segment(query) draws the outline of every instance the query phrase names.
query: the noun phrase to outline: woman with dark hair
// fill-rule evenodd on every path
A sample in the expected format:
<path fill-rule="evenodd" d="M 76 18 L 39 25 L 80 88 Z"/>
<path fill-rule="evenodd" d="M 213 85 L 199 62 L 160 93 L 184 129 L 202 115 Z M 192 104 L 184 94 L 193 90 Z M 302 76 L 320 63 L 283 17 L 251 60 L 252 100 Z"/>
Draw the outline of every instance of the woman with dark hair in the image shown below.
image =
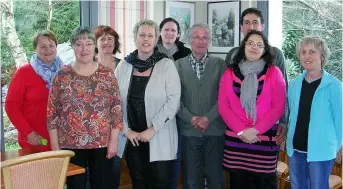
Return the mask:
<path fill-rule="evenodd" d="M 95 61 L 105 66 L 111 68 L 114 72 L 120 60 L 114 56 L 118 53 L 121 53 L 120 49 L 121 45 L 119 41 L 119 36 L 117 32 L 112 28 L 104 25 L 100 25 L 95 28 L 94 31 L 96 42 L 95 53 L 96 53 L 95 57 Z M 121 160 L 125 146 L 124 145 L 125 141 L 125 137 L 120 133 L 118 144 L 118 154 L 113 158 L 114 162 L 113 161 L 114 179 L 114 188 L 119 188 L 120 182 L 120 168 Z"/>
<path fill-rule="evenodd" d="M 121 60 L 115 57 L 116 53 L 121 53 L 120 49 L 121 45 L 119 41 L 119 36 L 117 32 L 115 30 L 108 26 L 102 25 L 95 27 L 94 32 L 96 40 L 96 44 L 95 53 L 96 53 L 95 60 L 99 63 L 110 68 L 114 71 L 117 65 L 120 61 Z"/>
<path fill-rule="evenodd" d="M 181 32 L 179 23 L 174 19 L 169 17 L 170 18 L 166 18 L 160 23 L 159 28 L 160 34 L 157 46 L 159 51 L 165 54 L 170 58 L 175 61 L 188 55 L 192 52 L 190 49 L 184 46 L 184 42 L 183 44 L 179 39 L 181 35 Z"/>
<path fill-rule="evenodd" d="M 181 35 L 181 31 L 179 23 L 174 19 L 169 17 L 170 18 L 166 18 L 160 23 L 159 27 L 160 33 L 159 39 L 157 45 L 159 51 L 165 54 L 170 58 L 175 61 L 176 61 L 187 56 L 191 53 L 190 49 L 184 46 L 184 42 L 183 44 L 179 39 Z M 180 173 L 180 160 L 181 140 L 182 136 L 181 138 L 180 132 L 178 132 L 178 145 L 177 158 L 174 164 L 172 186 L 173 184 L 173 188 L 177 188 L 178 181 Z"/>
<path fill-rule="evenodd" d="M 265 36 L 259 31 L 252 30 L 246 36 L 240 46 L 233 60 L 233 62 L 225 72 L 221 80 L 218 98 L 218 111 L 226 124 L 226 140 L 225 144 L 223 165 L 224 169 L 230 172 L 230 185 L 232 189 L 277 189 L 277 184 L 276 170 L 277 164 L 277 156 L 280 149 L 276 142 L 276 137 L 278 122 L 285 110 L 286 88 L 285 81 L 280 70 L 275 65 L 274 58 L 270 52 L 270 46 Z"/>

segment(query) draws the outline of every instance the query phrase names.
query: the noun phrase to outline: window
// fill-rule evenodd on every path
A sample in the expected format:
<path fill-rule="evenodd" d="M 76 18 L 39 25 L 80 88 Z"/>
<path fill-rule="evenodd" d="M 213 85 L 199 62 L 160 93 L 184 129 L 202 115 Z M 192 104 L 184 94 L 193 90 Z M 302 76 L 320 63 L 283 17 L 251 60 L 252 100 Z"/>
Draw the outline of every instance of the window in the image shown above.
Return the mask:
<path fill-rule="evenodd" d="M 331 56 L 329 58 L 328 63 L 325 67 L 326 71 L 332 74 L 339 79 L 342 80 L 342 7 L 342 1 L 338 1 L 326 0 L 322 1 L 302 0 L 297 0 L 293 1 L 282 1 L 282 15 L 277 22 L 281 22 L 282 18 L 282 31 L 283 37 L 282 48 L 287 62 L 290 79 L 292 79 L 299 75 L 303 71 L 296 56 L 296 45 L 302 37 L 309 35 L 317 35 L 325 40 L 331 52 Z M 270 25 L 274 23 L 270 23 Z"/>
<path fill-rule="evenodd" d="M 146 18 L 146 11 L 147 1 L 116 1 L 112 0 L 110 1 L 99 1 L 98 7 L 99 7 L 98 21 L 98 25 L 107 25 L 112 27 L 119 34 L 122 47 L 121 48 L 121 53 L 116 56 L 122 59 L 127 55 L 132 52 L 136 49 L 134 42 L 133 33 L 133 28 L 137 22 Z"/>
<path fill-rule="evenodd" d="M 30 59 L 34 52 L 34 48 L 32 44 L 32 37 L 38 30 L 48 29 L 52 30 L 56 35 L 58 43 L 58 55 L 62 55 L 66 48 L 71 48 L 67 45 L 72 30 L 80 24 L 80 5 L 79 1 L 70 0 L 64 1 L 51 0 L 47 1 L 31 1 L 11 0 L 1 1 L 1 5 L 5 7 L 4 11 L 8 11 L 4 15 L 2 29 L 1 44 L 2 48 L 1 52 L 2 72 L 1 78 L 2 96 L 2 110 L 1 114 L 2 118 L 1 130 L 2 138 L 1 137 L 2 150 L 9 150 L 19 148 L 17 141 L 17 132 L 14 126 L 10 122 L 6 114 L 3 110 L 8 85 L 16 68 Z"/>

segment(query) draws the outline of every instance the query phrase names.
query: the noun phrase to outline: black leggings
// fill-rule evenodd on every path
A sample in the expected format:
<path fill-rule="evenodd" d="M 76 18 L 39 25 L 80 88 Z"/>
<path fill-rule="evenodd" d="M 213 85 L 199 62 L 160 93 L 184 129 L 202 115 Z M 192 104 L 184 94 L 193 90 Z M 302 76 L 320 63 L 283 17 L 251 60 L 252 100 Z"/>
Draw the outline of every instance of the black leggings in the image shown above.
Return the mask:
<path fill-rule="evenodd" d="M 114 173 L 113 168 L 113 158 L 109 159 L 106 158 L 107 148 L 100 148 L 96 149 L 67 149 L 75 152 L 75 156 L 71 158 L 70 162 L 77 165 L 86 168 L 88 165 L 89 169 L 89 173 L 90 183 L 92 189 L 113 189 L 115 183 L 113 177 Z M 85 189 L 87 180 L 86 174 L 80 174 L 73 176 L 67 177 L 67 185 L 68 189 Z"/>
<path fill-rule="evenodd" d="M 149 155 L 149 143 L 145 143 L 141 142 L 138 146 L 134 147 L 129 140 L 127 144 L 126 155 L 125 153 L 127 163 L 132 181 L 133 189 L 172 189 L 172 176 L 173 160 L 167 161 L 158 161 L 150 162 Z"/>
<path fill-rule="evenodd" d="M 242 172 L 230 172 L 230 189 L 277 189 L 277 178 L 276 173 L 274 174 L 268 174 L 268 175 L 252 173 Z"/>

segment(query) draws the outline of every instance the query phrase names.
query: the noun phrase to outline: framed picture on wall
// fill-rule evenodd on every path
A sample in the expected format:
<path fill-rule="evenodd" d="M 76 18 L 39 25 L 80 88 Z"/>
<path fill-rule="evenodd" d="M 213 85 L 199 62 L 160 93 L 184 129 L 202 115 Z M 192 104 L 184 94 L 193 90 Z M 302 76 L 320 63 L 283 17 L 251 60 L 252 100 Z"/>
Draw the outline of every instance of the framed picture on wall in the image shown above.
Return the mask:
<path fill-rule="evenodd" d="M 208 24 L 212 31 L 212 40 L 211 45 L 208 52 L 215 53 L 227 53 L 232 48 L 239 45 L 240 35 L 240 27 L 239 23 L 240 11 L 240 1 L 222 1 L 218 2 L 214 2 L 208 3 Z"/>
<path fill-rule="evenodd" d="M 195 16 L 194 10 L 195 8 L 195 3 L 184 2 L 176 1 L 166 1 L 165 4 L 165 18 L 170 17 L 171 17 L 178 21 L 180 25 L 181 31 L 180 41 L 184 42 L 187 40 L 186 39 L 185 35 L 189 28 L 194 24 Z"/>

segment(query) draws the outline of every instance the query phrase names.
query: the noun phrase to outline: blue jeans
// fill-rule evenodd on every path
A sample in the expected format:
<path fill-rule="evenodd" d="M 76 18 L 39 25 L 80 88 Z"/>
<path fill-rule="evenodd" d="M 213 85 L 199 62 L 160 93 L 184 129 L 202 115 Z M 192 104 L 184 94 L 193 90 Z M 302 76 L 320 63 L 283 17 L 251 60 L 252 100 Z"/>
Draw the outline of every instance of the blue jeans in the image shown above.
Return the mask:
<path fill-rule="evenodd" d="M 178 188 L 178 182 L 180 174 L 181 154 L 181 149 L 182 137 L 178 129 L 178 145 L 177 154 L 177 158 L 174 162 L 173 164 L 174 164 L 173 166 L 172 185 L 174 189 Z"/>
<path fill-rule="evenodd" d="M 332 168 L 334 160 L 323 161 L 307 162 L 307 153 L 302 153 L 295 150 L 292 156 L 293 157 L 289 157 L 289 161 L 291 188 L 294 189 L 329 189 L 329 178 Z"/>

